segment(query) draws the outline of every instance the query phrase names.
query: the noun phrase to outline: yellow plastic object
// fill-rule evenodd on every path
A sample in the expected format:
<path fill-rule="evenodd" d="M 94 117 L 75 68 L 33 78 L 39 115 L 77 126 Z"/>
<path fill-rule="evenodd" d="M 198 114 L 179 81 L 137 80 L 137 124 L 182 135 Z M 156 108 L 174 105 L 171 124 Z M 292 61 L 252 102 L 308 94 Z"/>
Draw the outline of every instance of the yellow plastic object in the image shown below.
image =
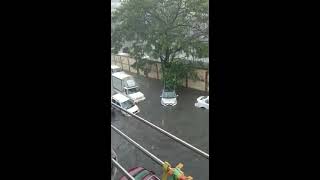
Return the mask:
<path fill-rule="evenodd" d="M 181 169 L 183 168 L 183 164 L 181 163 L 178 164 L 175 168 L 171 168 L 171 165 L 167 162 L 165 162 L 163 166 L 163 171 L 162 180 L 192 180 L 194 179 L 190 176 L 186 177 Z"/>
<path fill-rule="evenodd" d="M 165 161 L 163 165 L 163 171 L 162 180 L 167 180 L 168 178 L 169 171 L 172 169 L 170 167 L 172 166 L 167 162 Z"/>

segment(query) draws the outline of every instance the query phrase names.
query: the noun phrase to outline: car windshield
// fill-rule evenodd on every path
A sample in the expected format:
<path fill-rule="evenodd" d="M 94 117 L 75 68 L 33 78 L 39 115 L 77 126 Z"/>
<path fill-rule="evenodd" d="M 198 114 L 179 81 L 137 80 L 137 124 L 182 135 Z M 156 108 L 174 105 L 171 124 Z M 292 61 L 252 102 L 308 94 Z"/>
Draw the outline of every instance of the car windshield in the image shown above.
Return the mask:
<path fill-rule="evenodd" d="M 163 91 L 162 96 L 162 98 L 176 98 L 176 93 L 173 91 Z"/>
<path fill-rule="evenodd" d="M 122 103 L 121 102 L 121 106 L 125 109 L 128 109 L 134 106 L 135 105 L 132 101 L 128 100 L 129 101 L 126 101 Z"/>
<path fill-rule="evenodd" d="M 132 94 L 138 92 L 138 89 L 136 88 L 130 88 L 132 89 L 128 89 L 128 94 Z"/>

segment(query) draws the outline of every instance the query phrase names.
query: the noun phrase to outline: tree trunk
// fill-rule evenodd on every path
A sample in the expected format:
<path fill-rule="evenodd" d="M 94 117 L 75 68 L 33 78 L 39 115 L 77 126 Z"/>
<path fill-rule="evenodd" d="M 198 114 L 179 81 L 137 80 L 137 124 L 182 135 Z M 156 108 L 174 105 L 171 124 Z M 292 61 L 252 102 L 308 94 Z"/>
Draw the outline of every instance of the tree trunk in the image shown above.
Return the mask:
<path fill-rule="evenodd" d="M 188 88 L 188 74 L 186 77 L 186 88 Z"/>
<path fill-rule="evenodd" d="M 205 92 L 208 92 L 208 71 L 206 71 L 205 76 Z"/>
<path fill-rule="evenodd" d="M 131 73 L 130 66 L 129 58 L 127 60 L 129 69 L 129 73 L 130 71 Z"/>
<path fill-rule="evenodd" d="M 138 63 L 138 59 L 140 58 L 137 58 L 136 61 L 136 65 L 137 75 L 140 75 L 139 70 Z"/>
<path fill-rule="evenodd" d="M 120 57 L 120 61 L 122 70 L 123 70 L 123 64 L 121 59 L 121 55 Z"/>
<path fill-rule="evenodd" d="M 157 79 L 159 79 L 159 72 L 157 63 L 155 64 L 156 66 Z"/>
<path fill-rule="evenodd" d="M 146 69 L 145 68 L 144 73 L 145 77 L 148 78 L 148 70 Z"/>
<path fill-rule="evenodd" d="M 163 82 L 164 87 L 165 86 L 166 80 L 165 65 L 163 61 L 162 60 L 161 63 L 161 67 L 162 77 L 161 78 Z"/>

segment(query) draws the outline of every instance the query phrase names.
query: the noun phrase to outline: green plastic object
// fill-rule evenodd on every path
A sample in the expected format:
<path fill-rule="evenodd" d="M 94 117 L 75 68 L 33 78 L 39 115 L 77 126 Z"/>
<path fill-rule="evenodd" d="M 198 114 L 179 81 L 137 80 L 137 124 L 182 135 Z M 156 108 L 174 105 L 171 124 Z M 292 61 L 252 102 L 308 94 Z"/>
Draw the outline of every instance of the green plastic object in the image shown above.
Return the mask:
<path fill-rule="evenodd" d="M 173 170 L 173 174 L 168 176 L 168 180 L 178 180 L 178 176 L 179 178 L 182 174 L 182 171 L 180 169 L 176 168 Z"/>
<path fill-rule="evenodd" d="M 150 172 L 147 170 L 143 170 L 143 171 L 139 173 L 139 174 L 134 177 L 135 179 L 136 180 L 143 180 L 143 177 L 147 176 Z"/>

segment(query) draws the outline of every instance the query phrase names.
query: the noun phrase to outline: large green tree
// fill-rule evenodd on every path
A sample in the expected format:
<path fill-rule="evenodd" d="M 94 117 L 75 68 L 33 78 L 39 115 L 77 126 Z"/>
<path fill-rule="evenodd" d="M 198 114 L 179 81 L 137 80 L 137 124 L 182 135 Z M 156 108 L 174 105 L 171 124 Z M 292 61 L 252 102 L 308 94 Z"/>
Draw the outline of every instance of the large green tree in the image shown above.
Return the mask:
<path fill-rule="evenodd" d="M 129 48 L 130 55 L 134 57 L 137 61 L 141 60 L 144 55 L 148 54 L 151 58 L 160 60 L 164 81 L 169 81 L 173 77 L 180 79 L 189 74 L 178 72 L 187 68 L 182 67 L 177 70 L 177 64 L 181 66 L 186 65 L 181 60 L 192 57 L 199 58 L 208 57 L 208 0 L 128 0 L 121 5 L 116 11 L 112 13 L 112 23 L 114 24 L 111 37 L 113 51 L 117 52 L 124 47 L 125 42 L 130 42 L 133 44 Z M 174 85 L 182 81 L 176 80 Z M 188 69 L 189 73 L 192 70 Z"/>

